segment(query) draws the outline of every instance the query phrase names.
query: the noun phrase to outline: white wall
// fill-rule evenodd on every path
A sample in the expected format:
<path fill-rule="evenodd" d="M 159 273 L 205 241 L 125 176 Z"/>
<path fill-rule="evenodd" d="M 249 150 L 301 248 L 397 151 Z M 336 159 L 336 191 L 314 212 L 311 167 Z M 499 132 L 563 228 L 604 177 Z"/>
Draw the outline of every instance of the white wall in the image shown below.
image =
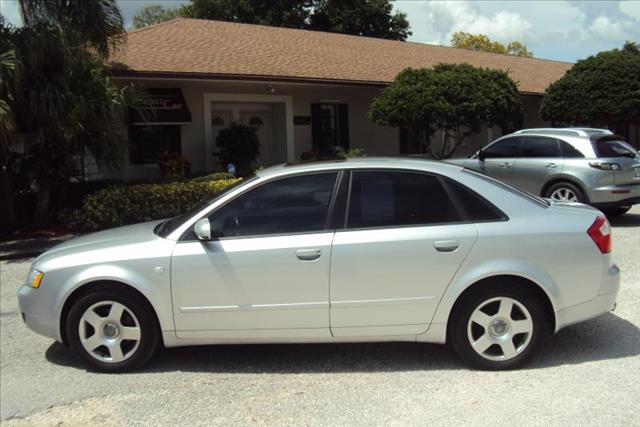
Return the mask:
<path fill-rule="evenodd" d="M 193 173 L 205 172 L 206 168 L 204 101 L 204 94 L 256 94 L 262 97 L 270 93 L 272 87 L 274 96 L 291 96 L 293 100 L 293 116 L 311 116 L 311 103 L 324 102 L 341 102 L 348 103 L 350 144 L 351 148 L 365 148 L 368 155 L 385 156 L 399 155 L 399 134 L 397 129 L 378 125 L 370 121 L 367 116 L 370 103 L 380 92 L 380 88 L 373 87 L 278 83 L 217 81 L 146 79 L 133 81 L 136 85 L 147 87 L 164 87 L 181 88 L 192 117 L 192 123 L 181 127 L 182 155 L 191 161 Z M 500 128 L 494 128 L 491 134 L 485 129 L 470 138 L 455 156 L 464 156 L 474 152 L 502 134 Z M 537 127 L 550 125 L 541 120 L 538 115 L 540 97 L 523 96 L 525 127 Z M 299 159 L 300 155 L 311 148 L 311 125 L 294 125 L 294 158 Z M 157 176 L 157 166 L 132 166 L 116 174 L 125 179 L 137 179 Z M 274 134 L 274 147 L 280 147 L 280 158 L 286 158 L 286 135 L 282 132 Z M 434 141 L 441 137 L 441 133 L 436 133 Z"/>

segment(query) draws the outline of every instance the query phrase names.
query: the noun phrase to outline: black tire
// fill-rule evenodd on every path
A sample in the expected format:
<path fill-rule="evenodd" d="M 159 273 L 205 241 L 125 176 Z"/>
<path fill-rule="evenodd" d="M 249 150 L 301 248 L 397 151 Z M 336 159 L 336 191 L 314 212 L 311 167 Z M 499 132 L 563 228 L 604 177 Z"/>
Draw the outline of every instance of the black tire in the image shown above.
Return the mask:
<path fill-rule="evenodd" d="M 81 297 L 74 303 L 69 312 L 66 324 L 66 331 L 70 348 L 91 368 L 97 371 L 113 373 L 135 370 L 143 365 L 151 358 L 159 344 L 160 336 L 155 316 L 149 304 L 133 292 L 118 288 L 118 291 L 106 289 L 96 290 Z M 137 346 L 129 350 L 130 354 L 122 362 L 107 362 L 100 360 L 93 356 L 85 349 L 80 340 L 80 321 L 82 317 L 89 308 L 105 301 L 105 308 L 109 306 L 108 302 L 116 302 L 122 305 L 134 315 L 139 327 L 140 335 Z M 130 314 L 125 312 L 123 323 L 132 321 Z M 118 344 L 120 349 L 124 352 L 123 348 L 124 344 Z"/>
<path fill-rule="evenodd" d="M 623 215 L 628 212 L 631 208 L 631 206 L 618 206 L 620 207 L 602 209 L 606 216 L 611 217 L 617 217 Z"/>
<path fill-rule="evenodd" d="M 502 287 L 475 291 L 464 296 L 455 306 L 451 316 L 448 340 L 464 363 L 473 368 L 484 370 L 507 370 L 517 368 L 528 362 L 543 338 L 550 331 L 546 322 L 544 311 L 535 294 L 526 290 L 518 290 Z M 522 348 L 521 352 L 514 357 L 507 360 L 489 360 L 474 350 L 468 331 L 471 316 L 479 306 L 495 298 L 509 298 L 524 306 L 530 315 L 532 323 L 532 332 L 527 344 L 523 345 L 526 335 L 515 335 L 510 341 L 515 344 L 517 340 Z M 500 357 L 498 350 L 494 357 Z M 486 351 L 493 350 L 494 344 Z M 496 349 L 502 349 L 499 345 Z"/>
<path fill-rule="evenodd" d="M 567 190 L 575 194 L 577 199 L 576 201 L 580 203 L 586 203 L 587 201 L 585 196 L 581 189 L 575 185 L 569 182 L 560 182 L 555 184 L 548 188 L 543 197 L 549 198 L 553 198 L 552 196 L 556 191 Z"/>

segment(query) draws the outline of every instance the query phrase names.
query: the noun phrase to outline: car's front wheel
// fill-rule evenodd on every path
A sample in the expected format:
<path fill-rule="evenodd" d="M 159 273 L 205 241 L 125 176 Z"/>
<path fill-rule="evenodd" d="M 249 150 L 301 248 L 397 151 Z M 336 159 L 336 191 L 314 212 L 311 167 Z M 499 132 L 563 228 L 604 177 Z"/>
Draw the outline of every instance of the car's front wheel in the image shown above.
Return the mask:
<path fill-rule="evenodd" d="M 107 290 L 93 292 L 83 296 L 74 304 L 69 312 L 66 329 L 70 346 L 86 363 L 96 370 L 107 372 L 120 372 L 135 369 L 144 364 L 153 354 L 158 344 L 159 336 L 151 308 L 135 294 L 128 292 L 116 292 Z"/>
<path fill-rule="evenodd" d="M 453 314 L 451 329 L 449 337 L 452 345 L 462 360 L 472 367 L 488 370 L 512 369 L 521 365 L 530 358 L 546 330 L 544 312 L 534 295 L 527 292 L 517 292 L 510 290 L 492 291 L 472 294 L 463 300 Z"/>

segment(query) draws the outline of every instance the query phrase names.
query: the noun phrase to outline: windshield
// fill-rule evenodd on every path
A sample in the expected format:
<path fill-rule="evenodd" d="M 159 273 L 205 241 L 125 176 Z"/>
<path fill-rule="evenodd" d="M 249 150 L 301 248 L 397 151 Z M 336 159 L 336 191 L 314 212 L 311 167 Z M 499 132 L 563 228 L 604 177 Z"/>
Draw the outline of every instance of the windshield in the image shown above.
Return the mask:
<path fill-rule="evenodd" d="M 632 158 L 636 157 L 635 150 L 629 144 L 624 141 L 620 140 L 608 140 L 599 140 L 594 144 L 597 157 L 602 158 L 624 157 L 628 157 Z"/>
<path fill-rule="evenodd" d="M 242 184 L 246 184 L 254 180 L 256 176 L 242 180 L 229 186 L 212 198 L 203 200 L 184 213 L 175 217 L 166 220 L 156 226 L 153 233 L 165 238 L 172 233 L 184 223 L 206 207 L 222 197 Z"/>

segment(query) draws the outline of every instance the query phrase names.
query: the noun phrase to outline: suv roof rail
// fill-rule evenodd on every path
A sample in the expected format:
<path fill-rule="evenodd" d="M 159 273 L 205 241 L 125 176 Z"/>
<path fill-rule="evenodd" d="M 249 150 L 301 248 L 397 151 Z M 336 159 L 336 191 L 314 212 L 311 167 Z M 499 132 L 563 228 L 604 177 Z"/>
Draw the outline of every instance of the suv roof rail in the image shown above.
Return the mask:
<path fill-rule="evenodd" d="M 557 134 L 564 135 L 587 136 L 603 134 L 608 135 L 614 135 L 611 131 L 607 129 L 590 128 L 578 127 L 567 127 L 565 128 L 536 128 L 524 129 L 513 132 L 516 134 L 536 133 L 543 134 Z"/>

